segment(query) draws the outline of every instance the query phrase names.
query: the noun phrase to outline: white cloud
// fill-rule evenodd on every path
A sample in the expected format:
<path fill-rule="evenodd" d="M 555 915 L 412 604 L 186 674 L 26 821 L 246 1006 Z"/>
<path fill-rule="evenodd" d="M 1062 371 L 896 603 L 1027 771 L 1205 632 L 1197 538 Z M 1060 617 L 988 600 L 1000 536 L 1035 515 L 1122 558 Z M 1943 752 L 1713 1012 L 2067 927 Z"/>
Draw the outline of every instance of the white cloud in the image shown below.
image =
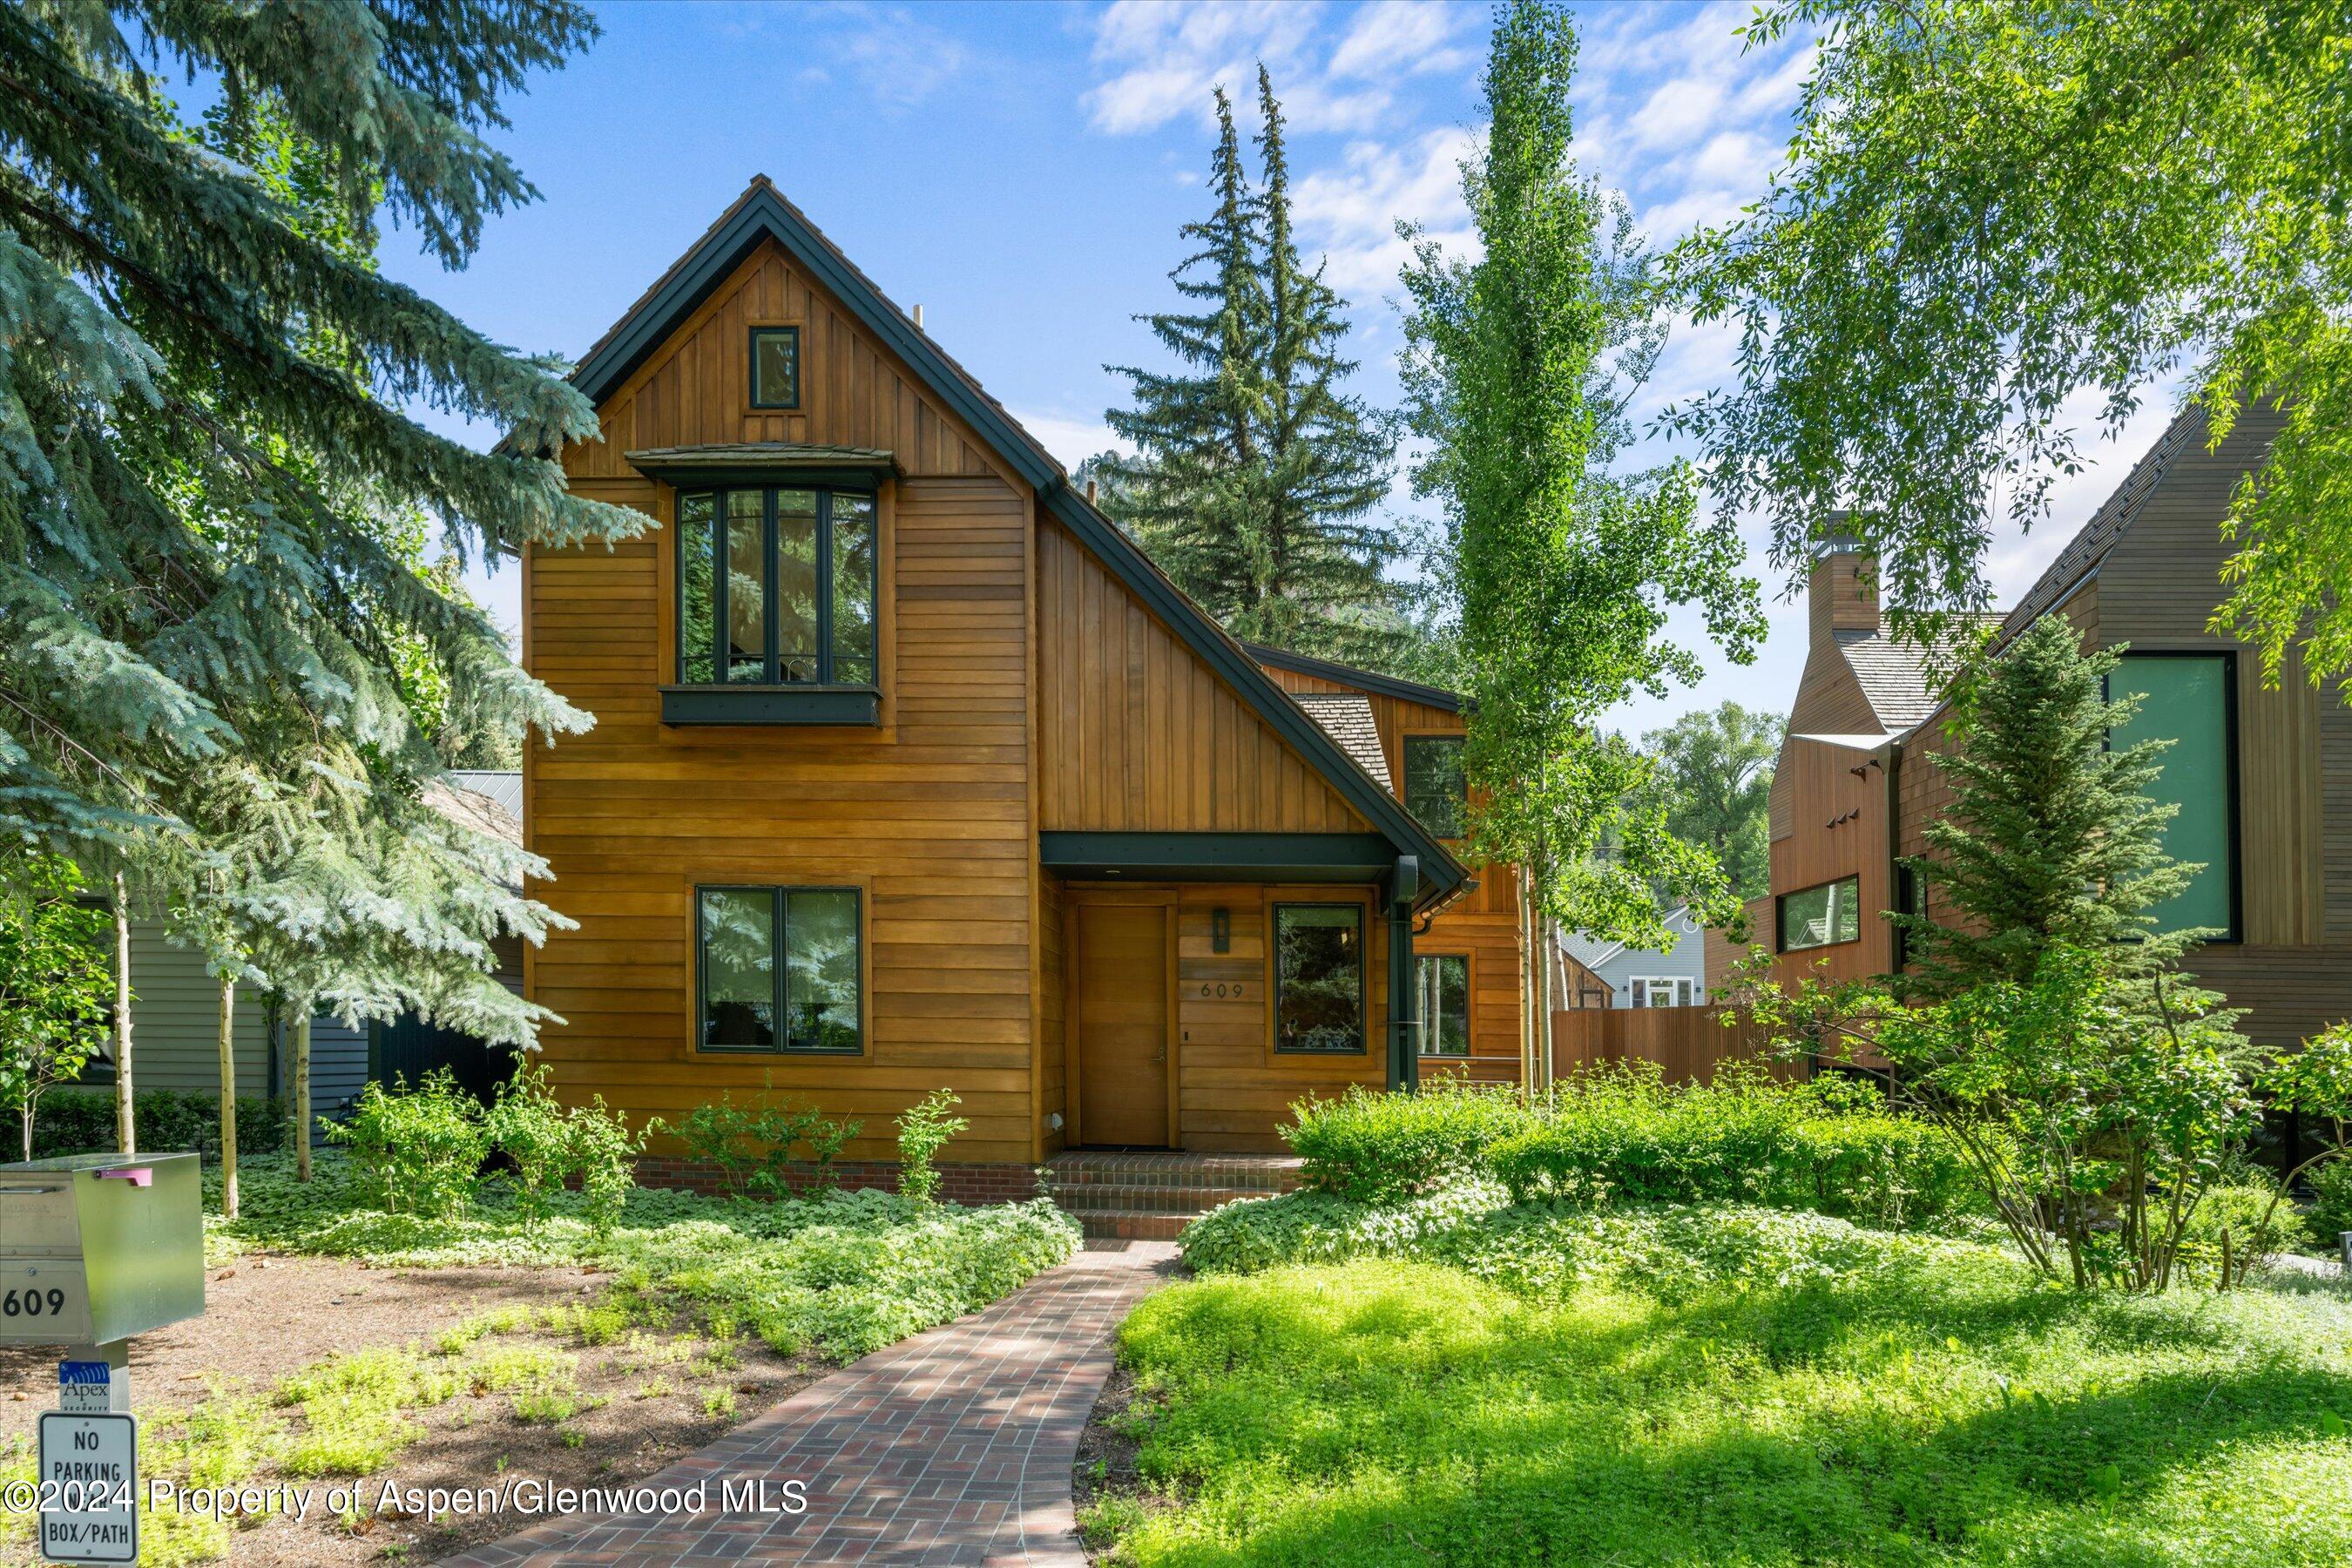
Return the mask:
<path fill-rule="evenodd" d="M 1114 434 L 1097 418 L 1013 410 L 1014 418 L 1067 468 L 1074 469 L 1086 459 L 1111 448 L 1131 455 L 1133 445 Z"/>
<path fill-rule="evenodd" d="M 1472 243 L 1467 213 L 1459 195 L 1459 164 L 1475 142 L 1472 132 L 1458 127 L 1428 132 L 1402 147 L 1362 141 L 1349 146 L 1341 168 L 1308 174 L 1294 184 L 1294 209 L 1302 237 L 1327 257 L 1327 280 L 1361 307 L 1397 289 L 1399 271 L 1410 249 L 1394 233 L 1398 220 L 1421 224 L 1451 251 L 1460 252 Z"/>
<path fill-rule="evenodd" d="M 1323 9 L 1316 4 L 1257 0 L 1195 6 L 1119 0 L 1103 13 L 1097 26 L 1093 59 L 1114 73 L 1087 92 L 1083 99 L 1096 129 L 1115 134 L 1147 132 L 1188 116 L 1205 123 L 1212 116 L 1211 89 L 1221 83 L 1237 98 L 1254 92 L 1256 62 L 1265 61 L 1280 86 L 1309 51 Z M 1311 123 L 1300 108 L 1292 107 L 1293 121 L 1306 129 Z M 1346 113 L 1360 112 L 1352 102 L 1342 102 Z"/>
<path fill-rule="evenodd" d="M 1379 80 L 1400 73 L 1414 75 L 1459 68 L 1475 58 L 1472 50 L 1456 42 L 1460 21 L 1475 11 L 1425 0 L 1376 0 L 1359 8 L 1352 24 L 1332 55 L 1328 68 L 1333 77 Z"/>

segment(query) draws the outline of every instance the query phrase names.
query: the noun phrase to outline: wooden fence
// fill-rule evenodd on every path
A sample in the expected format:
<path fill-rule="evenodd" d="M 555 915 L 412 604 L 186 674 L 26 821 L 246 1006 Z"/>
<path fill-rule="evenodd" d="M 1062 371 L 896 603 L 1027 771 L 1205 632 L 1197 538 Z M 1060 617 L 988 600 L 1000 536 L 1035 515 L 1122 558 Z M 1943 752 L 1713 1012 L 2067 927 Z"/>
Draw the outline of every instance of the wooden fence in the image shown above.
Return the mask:
<path fill-rule="evenodd" d="M 1766 1037 L 1751 1021 L 1724 1022 L 1734 1009 L 1711 1007 L 1600 1008 L 1557 1010 L 1552 1014 L 1554 1073 L 1565 1074 L 1580 1066 L 1633 1060 L 1656 1062 L 1668 1081 L 1710 1081 L 1723 1062 L 1756 1057 Z M 1773 1063 L 1775 1077 L 1801 1077 L 1799 1064 Z"/>

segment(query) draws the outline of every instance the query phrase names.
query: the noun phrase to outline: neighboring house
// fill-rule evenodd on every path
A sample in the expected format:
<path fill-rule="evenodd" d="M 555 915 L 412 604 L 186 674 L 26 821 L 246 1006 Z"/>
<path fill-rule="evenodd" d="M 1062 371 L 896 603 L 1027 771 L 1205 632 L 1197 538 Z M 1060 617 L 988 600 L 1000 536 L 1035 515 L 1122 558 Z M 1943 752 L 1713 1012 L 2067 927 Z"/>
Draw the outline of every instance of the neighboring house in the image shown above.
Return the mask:
<path fill-rule="evenodd" d="M 1482 887 L 1404 801 L 1442 817 L 1459 789 L 1459 703 L 1447 693 L 1242 647 L 1181 595 L 1001 406 L 761 177 L 583 356 L 571 379 L 599 414 L 604 437 L 559 454 L 575 492 L 646 512 L 662 526 L 618 545 L 524 552 L 522 653 L 530 672 L 599 718 L 593 731 L 526 754 L 525 839 L 555 879 L 532 891 L 580 922 L 525 955 L 526 994 L 567 1020 L 542 1037 L 561 1092 L 669 1118 L 725 1093 L 787 1095 L 864 1123 L 853 1159 L 887 1154 L 893 1117 L 932 1089 L 954 1089 L 971 1126 L 950 1145 L 960 1192 L 1028 1188 L 1035 1162 L 1069 1144 L 1269 1152 L 1299 1098 L 1417 1080 L 1423 1037 L 1480 1069 L 1516 1066 L 1513 982 L 1480 957 L 1510 923 L 1506 877 Z"/>
<path fill-rule="evenodd" d="M 1560 931 L 1557 939 L 1562 961 L 1555 992 L 1555 1005 L 1562 1008 L 1696 1006 L 1707 1005 L 1706 933 L 1683 904 L 1666 912 L 1662 920 L 1676 938 L 1671 952 L 1633 948 L 1579 931 Z"/>
<path fill-rule="evenodd" d="M 2227 933 L 2191 952 L 2187 967 L 2248 1012 L 2241 1026 L 2257 1042 L 2287 1047 L 2352 1014 L 2352 713 L 2336 691 L 2314 689 L 2291 656 L 2276 689 L 2263 689 L 2256 653 L 2208 630 L 2228 549 L 2218 534 L 2233 487 L 2265 454 L 2278 417 L 2250 410 L 2215 450 L 2201 410 L 2179 417 L 1999 625 L 2005 638 L 2043 616 L 2065 616 L 2090 646 L 2127 647 L 2120 679 L 2146 698 L 2128 738 L 2172 738 L 2157 790 L 2181 808 L 2166 831 L 2172 854 L 2205 868 L 2161 915 L 2172 927 L 2218 927 Z M 1945 710 L 1918 653 L 1885 637 L 1864 558 L 1833 545 L 1814 564 L 1810 587 L 1811 645 L 1771 793 L 1771 896 L 1748 906 L 1753 937 L 1775 948 L 1783 979 L 1822 967 L 1843 979 L 1895 968 L 1895 933 L 1879 911 L 1916 905 L 1921 894 L 1895 860 L 1926 853 L 1924 827 L 1949 800 L 1938 756 L 1949 748 Z M 1928 913 L 1948 914 L 1930 878 L 1924 894 Z"/>
<path fill-rule="evenodd" d="M 218 1092 L 220 1079 L 218 1058 L 218 986 L 198 952 L 173 943 L 162 920 L 141 917 L 131 921 L 132 1068 L 136 1088 Z M 412 1020 L 355 1027 L 323 1014 L 311 1023 L 310 1095 L 316 1114 L 341 1117 L 368 1080 L 404 1068 L 413 1081 L 421 1068 L 449 1060 L 466 1077 L 467 1060 L 484 1056 L 480 1042 L 425 1028 Z M 237 1087 L 240 1095 L 276 1097 L 290 1089 L 291 1068 L 285 1020 L 273 1016 L 266 998 L 248 986 L 239 986 L 233 1016 Z M 454 772 L 429 796 L 437 808 L 519 843 L 519 772 Z M 499 944 L 499 978 L 513 989 L 520 986 L 520 941 L 510 937 Z M 93 1059 L 79 1081 L 87 1086 L 111 1085 L 114 1070 L 110 1057 Z"/>

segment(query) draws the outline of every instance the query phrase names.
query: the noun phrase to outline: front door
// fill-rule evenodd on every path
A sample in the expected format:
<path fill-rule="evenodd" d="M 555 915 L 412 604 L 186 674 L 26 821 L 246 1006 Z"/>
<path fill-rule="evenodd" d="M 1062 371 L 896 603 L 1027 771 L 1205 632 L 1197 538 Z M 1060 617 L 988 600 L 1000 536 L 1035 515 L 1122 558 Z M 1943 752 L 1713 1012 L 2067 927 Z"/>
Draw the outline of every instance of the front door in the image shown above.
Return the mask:
<path fill-rule="evenodd" d="M 1158 906 L 1079 904 L 1076 906 L 1075 1027 L 1077 1047 L 1078 1138 L 1089 1146 L 1168 1146 L 1168 908 Z"/>

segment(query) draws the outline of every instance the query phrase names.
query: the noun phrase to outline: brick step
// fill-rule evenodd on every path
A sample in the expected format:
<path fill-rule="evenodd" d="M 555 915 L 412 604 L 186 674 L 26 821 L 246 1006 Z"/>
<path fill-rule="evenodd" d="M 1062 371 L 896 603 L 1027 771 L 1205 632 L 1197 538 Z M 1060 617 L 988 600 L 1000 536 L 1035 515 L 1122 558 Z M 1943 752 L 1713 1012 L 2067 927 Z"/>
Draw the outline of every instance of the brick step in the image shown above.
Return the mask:
<path fill-rule="evenodd" d="M 1048 1191 L 1056 1205 L 1069 1213 L 1157 1211 L 1202 1213 L 1232 1201 L 1278 1195 L 1271 1191 L 1232 1187 L 1187 1186 L 1066 1185 L 1050 1183 Z"/>
<path fill-rule="evenodd" d="M 1173 1240 L 1198 1215 L 1181 1213 L 1156 1212 L 1120 1213 L 1089 1212 L 1076 1215 L 1080 1221 L 1083 1233 L 1088 1238 L 1110 1238 L 1134 1240 Z"/>
<path fill-rule="evenodd" d="M 1278 1157 L 1220 1158 L 1214 1156 L 1106 1154 L 1081 1152 L 1057 1155 L 1044 1167 L 1048 1184 L 1057 1190 L 1083 1187 L 1181 1189 L 1274 1193 L 1293 1190 L 1300 1184 L 1300 1161 Z"/>

